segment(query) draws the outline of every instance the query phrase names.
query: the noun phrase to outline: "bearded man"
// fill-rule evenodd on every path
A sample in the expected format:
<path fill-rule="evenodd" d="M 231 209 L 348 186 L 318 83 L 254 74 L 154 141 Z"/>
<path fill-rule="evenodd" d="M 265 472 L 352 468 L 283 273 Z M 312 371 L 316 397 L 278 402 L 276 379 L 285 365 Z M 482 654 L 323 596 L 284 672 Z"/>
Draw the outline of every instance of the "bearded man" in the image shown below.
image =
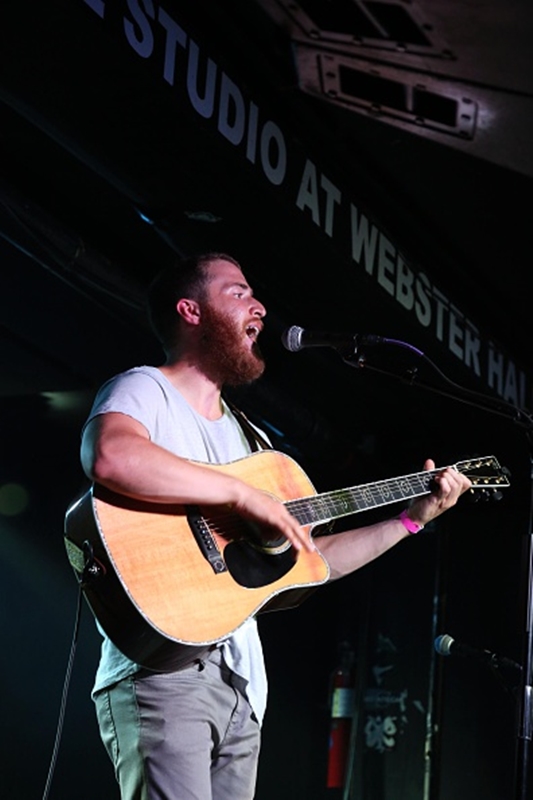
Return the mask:
<path fill-rule="evenodd" d="M 256 380 L 265 370 L 257 341 L 266 311 L 254 295 L 237 261 L 225 254 L 210 253 L 182 261 L 157 276 L 149 292 L 150 320 L 167 356 L 164 365 L 136 367 L 108 381 L 99 391 L 83 431 L 81 456 L 83 468 L 92 481 L 128 497 L 153 503 L 202 506 L 230 506 L 234 512 L 289 542 L 295 553 L 319 551 L 327 564 L 331 580 L 355 571 L 455 504 L 471 484 L 465 476 L 448 468 L 437 475 L 433 492 L 413 502 L 406 515 L 335 535 L 311 537 L 281 501 L 234 475 L 201 464 L 234 462 L 250 453 L 249 438 L 221 395 L 224 385 L 237 385 Z M 266 704 L 267 681 L 256 621 L 251 617 L 202 657 L 181 668 L 163 672 L 147 670 L 123 655 L 105 634 L 93 694 L 102 738 L 113 763 L 123 800 L 250 800 L 254 796 L 262 719 Z M 424 467 L 435 469 L 430 459 Z"/>

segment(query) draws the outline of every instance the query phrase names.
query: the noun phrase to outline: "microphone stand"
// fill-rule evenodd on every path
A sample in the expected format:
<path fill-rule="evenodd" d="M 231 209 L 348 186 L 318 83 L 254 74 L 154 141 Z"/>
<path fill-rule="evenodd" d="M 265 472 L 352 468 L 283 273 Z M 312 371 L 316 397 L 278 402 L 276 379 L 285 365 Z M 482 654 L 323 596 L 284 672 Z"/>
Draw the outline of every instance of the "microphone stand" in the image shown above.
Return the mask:
<path fill-rule="evenodd" d="M 532 795 L 529 787 L 532 781 L 531 751 L 533 736 L 533 530 L 532 526 L 533 500 L 533 470 L 531 430 L 527 437 L 530 449 L 530 482 L 531 486 L 529 532 L 525 540 L 523 561 L 525 573 L 527 595 L 526 600 L 526 619 L 522 654 L 523 664 L 518 711 L 518 729 L 515 772 L 516 776 L 516 800 L 528 800 Z"/>
<path fill-rule="evenodd" d="M 453 382 L 420 350 L 407 342 L 380 337 L 355 337 L 354 348 L 339 348 L 339 354 L 349 366 L 367 369 L 414 384 L 440 395 L 478 408 L 503 417 L 523 427 L 528 445 L 530 464 L 530 487 L 528 532 L 524 540 L 523 568 L 526 591 L 525 608 L 525 624 L 522 646 L 522 666 L 520 683 L 518 690 L 517 726 L 515 756 L 515 789 L 514 800 L 531 800 L 533 796 L 532 754 L 533 732 L 533 419 L 525 412 L 505 401 L 463 387 Z M 420 381 L 417 367 L 410 368 L 404 376 L 368 365 L 364 345 L 395 345 L 408 350 L 425 361 L 451 387 L 449 392 Z"/>

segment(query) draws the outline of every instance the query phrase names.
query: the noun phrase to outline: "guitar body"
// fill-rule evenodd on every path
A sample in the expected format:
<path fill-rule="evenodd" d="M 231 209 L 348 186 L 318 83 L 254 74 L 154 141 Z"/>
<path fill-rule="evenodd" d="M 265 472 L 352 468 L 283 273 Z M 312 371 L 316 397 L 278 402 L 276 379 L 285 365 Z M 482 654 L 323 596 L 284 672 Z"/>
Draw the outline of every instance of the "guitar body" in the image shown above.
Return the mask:
<path fill-rule="evenodd" d="M 304 588 L 324 583 L 329 578 L 329 568 L 320 553 L 296 552 L 284 545 L 266 552 L 253 544 L 255 532 L 240 518 L 225 509 L 206 507 L 201 509 L 136 501 L 95 485 L 68 509 L 65 524 L 65 542 L 70 561 L 81 582 L 85 597 L 103 629 L 120 650 L 136 662 L 153 669 L 174 669 L 189 663 L 215 643 L 225 638 L 283 593 L 288 592 L 287 603 Z M 223 465 L 205 465 L 236 476 L 284 501 L 317 494 L 305 473 L 290 457 L 275 451 L 261 451 L 241 460 Z M 206 534 L 203 525 L 205 519 L 209 524 Z"/>

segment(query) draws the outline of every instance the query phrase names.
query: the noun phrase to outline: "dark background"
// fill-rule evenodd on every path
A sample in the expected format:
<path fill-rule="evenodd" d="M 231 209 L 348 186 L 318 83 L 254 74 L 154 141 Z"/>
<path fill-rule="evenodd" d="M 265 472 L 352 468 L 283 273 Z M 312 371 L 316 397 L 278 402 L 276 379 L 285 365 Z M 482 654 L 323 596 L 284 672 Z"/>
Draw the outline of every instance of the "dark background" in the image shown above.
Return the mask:
<path fill-rule="evenodd" d="M 439 632 L 522 661 L 526 580 L 522 553 L 529 529 L 529 451 L 526 434 L 528 409 L 513 411 L 462 367 L 429 330 L 424 329 L 351 261 L 341 236 L 327 234 L 323 214 L 319 226 L 293 200 L 306 157 L 381 228 L 413 267 L 422 270 L 530 379 L 531 331 L 529 262 L 531 249 L 532 13 L 527 2 L 301 2 L 119 2 L 3 2 L 1 42 L 0 364 L 0 583 L 2 594 L 2 797 L 40 798 L 51 756 L 75 615 L 77 589 L 61 542 L 64 511 L 83 483 L 78 461 L 79 431 L 98 385 L 110 374 L 138 363 L 158 363 L 162 356 L 143 319 L 143 291 L 160 264 L 175 254 L 215 248 L 237 256 L 269 313 L 262 341 L 269 367 L 263 380 L 236 398 L 249 415 L 304 466 L 319 491 L 415 472 L 429 455 L 441 464 L 493 452 L 512 475 L 501 501 L 463 502 L 427 531 L 346 580 L 319 590 L 298 609 L 261 618 L 271 686 L 257 798 L 326 798 L 330 676 L 337 664 L 339 643 L 348 641 L 355 655 L 358 734 L 352 741 L 351 797 L 369 800 L 416 798 L 503 800 L 513 795 L 517 700 L 487 666 L 472 660 L 438 658 L 432 644 Z M 206 119 L 192 109 L 184 88 L 186 63 L 179 45 L 174 87 L 162 79 L 162 8 L 207 55 L 286 135 L 290 167 L 286 185 L 277 187 Z M 91 615 L 85 607 L 52 798 L 117 797 L 111 768 L 99 740 L 89 695 L 99 649 Z M 354 368 L 330 348 L 288 353 L 280 343 L 281 331 L 294 324 L 314 329 L 373 332 L 410 343 L 424 352 L 456 388 L 404 348 L 366 351 L 367 368 Z M 155 36 L 153 53 L 140 56 L 125 40 L 123 19 L 143 19 Z M 369 746 L 367 723 L 391 716 L 398 731 L 387 753 Z M 467 387 L 483 395 L 460 403 L 457 387 Z M 377 510 L 352 522 L 366 522 L 389 512 Z M 427 105 L 411 106 L 401 98 L 413 96 Z M 404 379 L 415 364 L 417 379 Z"/>

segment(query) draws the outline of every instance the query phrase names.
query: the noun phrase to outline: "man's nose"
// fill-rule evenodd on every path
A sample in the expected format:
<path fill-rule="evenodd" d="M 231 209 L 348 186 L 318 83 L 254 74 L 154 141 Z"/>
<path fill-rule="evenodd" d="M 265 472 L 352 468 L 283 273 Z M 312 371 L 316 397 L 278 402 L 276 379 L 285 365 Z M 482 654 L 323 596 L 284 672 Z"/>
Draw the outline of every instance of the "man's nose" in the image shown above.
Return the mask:
<path fill-rule="evenodd" d="M 252 314 L 261 318 L 265 316 L 267 312 L 265 307 L 260 301 L 255 298 L 252 298 L 251 309 Z"/>

